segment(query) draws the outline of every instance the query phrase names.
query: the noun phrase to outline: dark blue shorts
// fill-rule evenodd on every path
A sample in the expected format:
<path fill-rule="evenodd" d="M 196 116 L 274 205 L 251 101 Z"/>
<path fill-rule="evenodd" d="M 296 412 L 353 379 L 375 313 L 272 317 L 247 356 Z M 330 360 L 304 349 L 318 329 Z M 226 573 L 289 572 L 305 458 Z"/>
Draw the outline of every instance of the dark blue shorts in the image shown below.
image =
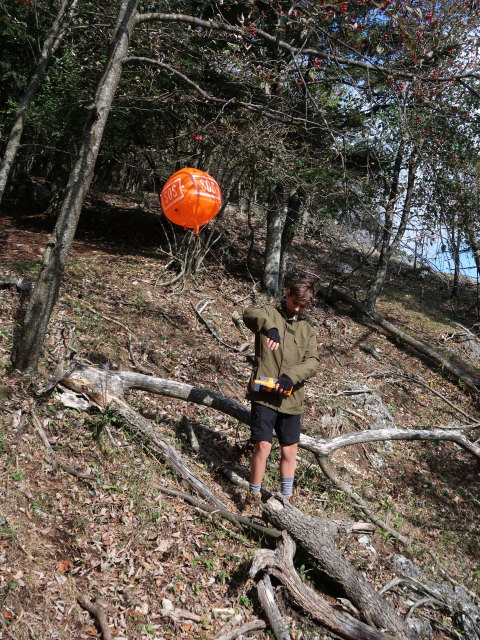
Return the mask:
<path fill-rule="evenodd" d="M 289 445 L 298 443 L 300 439 L 300 415 L 294 415 L 282 413 L 260 404 L 253 402 L 251 409 L 251 420 L 250 425 L 252 442 L 263 441 L 272 442 L 273 430 L 275 432 L 281 445 Z"/>

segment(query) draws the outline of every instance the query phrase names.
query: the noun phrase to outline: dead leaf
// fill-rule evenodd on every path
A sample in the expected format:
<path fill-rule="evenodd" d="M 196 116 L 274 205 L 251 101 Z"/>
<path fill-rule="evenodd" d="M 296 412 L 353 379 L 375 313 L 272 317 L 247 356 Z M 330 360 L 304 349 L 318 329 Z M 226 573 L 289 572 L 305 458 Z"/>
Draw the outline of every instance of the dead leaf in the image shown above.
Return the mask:
<path fill-rule="evenodd" d="M 71 569 L 72 565 L 72 561 L 68 559 L 63 559 L 58 561 L 57 566 L 57 571 L 61 573 L 63 573 Z"/>

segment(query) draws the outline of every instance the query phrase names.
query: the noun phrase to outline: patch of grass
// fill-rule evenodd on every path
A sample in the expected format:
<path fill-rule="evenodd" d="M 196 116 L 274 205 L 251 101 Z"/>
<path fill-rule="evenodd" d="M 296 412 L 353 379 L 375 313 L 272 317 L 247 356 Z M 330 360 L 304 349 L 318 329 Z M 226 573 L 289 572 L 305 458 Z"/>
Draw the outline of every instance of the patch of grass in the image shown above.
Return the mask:
<path fill-rule="evenodd" d="M 24 274 L 26 273 L 31 275 L 35 275 L 39 272 L 42 262 L 39 260 L 33 261 L 17 262 L 13 263 L 13 266 L 19 273 Z"/>
<path fill-rule="evenodd" d="M 17 534 L 5 521 L 5 524 L 0 524 L 0 539 L 11 540 L 12 540 L 17 538 Z"/>
<path fill-rule="evenodd" d="M 218 572 L 217 572 L 216 576 L 218 580 L 220 580 L 221 583 L 224 584 L 228 581 L 230 581 L 231 577 L 229 573 L 227 571 L 223 570 L 222 570 Z"/>

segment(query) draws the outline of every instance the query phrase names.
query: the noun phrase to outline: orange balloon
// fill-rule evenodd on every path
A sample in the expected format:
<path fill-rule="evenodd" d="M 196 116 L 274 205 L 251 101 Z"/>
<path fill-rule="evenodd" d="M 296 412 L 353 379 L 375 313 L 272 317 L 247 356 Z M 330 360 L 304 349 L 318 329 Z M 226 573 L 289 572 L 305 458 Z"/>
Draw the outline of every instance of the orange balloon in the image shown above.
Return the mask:
<path fill-rule="evenodd" d="M 173 223 L 188 228 L 193 228 L 198 234 L 199 228 L 211 220 L 219 212 L 222 202 L 220 187 L 214 178 L 204 171 L 192 168 L 183 168 L 171 176 L 164 185 L 160 197 L 162 209 L 165 214 Z"/>

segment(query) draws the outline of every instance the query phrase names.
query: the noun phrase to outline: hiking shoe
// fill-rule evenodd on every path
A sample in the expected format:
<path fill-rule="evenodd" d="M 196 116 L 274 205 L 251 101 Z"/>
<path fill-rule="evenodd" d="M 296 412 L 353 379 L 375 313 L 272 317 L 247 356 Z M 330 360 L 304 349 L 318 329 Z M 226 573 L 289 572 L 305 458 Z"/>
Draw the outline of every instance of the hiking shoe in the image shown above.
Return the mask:
<path fill-rule="evenodd" d="M 255 492 L 249 491 L 246 495 L 243 506 L 242 513 L 244 515 L 249 515 L 258 516 L 261 514 L 263 506 L 260 492 Z"/>

